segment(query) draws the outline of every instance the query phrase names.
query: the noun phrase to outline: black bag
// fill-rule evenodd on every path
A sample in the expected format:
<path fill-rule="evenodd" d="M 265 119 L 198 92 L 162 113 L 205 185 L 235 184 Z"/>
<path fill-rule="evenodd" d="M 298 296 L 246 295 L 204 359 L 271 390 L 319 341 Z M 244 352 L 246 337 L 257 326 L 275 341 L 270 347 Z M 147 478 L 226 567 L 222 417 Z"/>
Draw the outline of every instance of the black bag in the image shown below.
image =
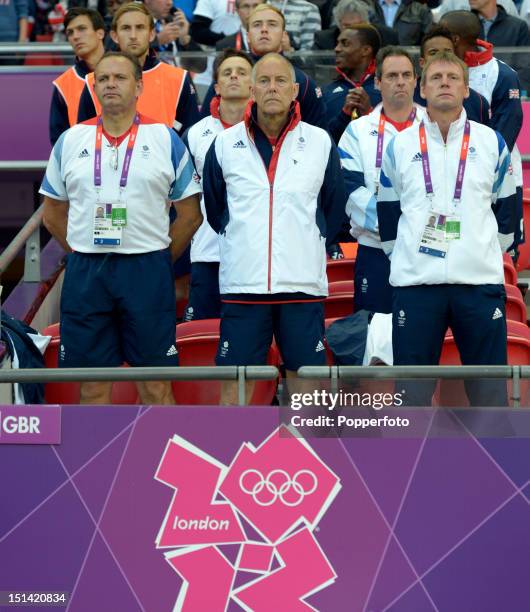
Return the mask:
<path fill-rule="evenodd" d="M 328 345 L 335 359 L 336 365 L 362 365 L 365 351 L 369 323 L 373 314 L 370 310 L 361 310 L 353 314 L 334 322 L 327 328 L 326 337 Z"/>
<path fill-rule="evenodd" d="M 38 334 L 38 332 L 21 321 L 14 318 L 2 311 L 1 316 L 2 327 L 1 334 L 1 340 L 5 342 L 9 354 L 13 359 L 13 346 L 16 351 L 19 361 L 19 368 L 44 368 L 44 360 L 42 354 L 27 333 Z M 41 383 L 20 383 L 24 398 L 25 403 L 30 404 L 40 404 L 44 403 L 44 385 Z"/>

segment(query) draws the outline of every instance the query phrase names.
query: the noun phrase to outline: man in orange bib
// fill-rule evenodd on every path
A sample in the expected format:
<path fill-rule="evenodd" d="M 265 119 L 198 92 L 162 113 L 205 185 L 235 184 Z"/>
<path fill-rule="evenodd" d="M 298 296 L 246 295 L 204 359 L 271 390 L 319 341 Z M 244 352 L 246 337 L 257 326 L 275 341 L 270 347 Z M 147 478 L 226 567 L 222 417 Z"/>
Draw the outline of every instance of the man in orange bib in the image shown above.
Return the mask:
<path fill-rule="evenodd" d="M 67 39 L 75 53 L 76 57 L 75 65 L 68 69 L 52 82 L 54 86 L 50 110 L 49 129 L 50 142 L 53 146 L 61 134 L 70 127 L 76 125 L 80 98 L 85 85 L 85 76 L 92 71 L 105 52 L 103 42 L 105 34 L 104 21 L 99 12 L 93 9 L 81 7 L 75 7 L 68 11 L 65 17 L 64 26 Z"/>
<path fill-rule="evenodd" d="M 155 39 L 154 18 L 142 3 L 129 3 L 120 7 L 114 17 L 111 27 L 111 37 L 122 51 L 127 51 L 137 58 L 143 69 L 143 91 L 138 100 L 138 111 L 144 115 L 173 128 L 180 134 L 197 122 L 199 117 L 196 92 L 188 72 L 182 68 L 162 63 L 150 48 L 150 44 Z M 79 106 L 78 121 L 82 122 L 99 114 L 101 109 L 94 92 L 93 75 L 89 74 L 86 79 L 86 85 L 81 97 Z"/>

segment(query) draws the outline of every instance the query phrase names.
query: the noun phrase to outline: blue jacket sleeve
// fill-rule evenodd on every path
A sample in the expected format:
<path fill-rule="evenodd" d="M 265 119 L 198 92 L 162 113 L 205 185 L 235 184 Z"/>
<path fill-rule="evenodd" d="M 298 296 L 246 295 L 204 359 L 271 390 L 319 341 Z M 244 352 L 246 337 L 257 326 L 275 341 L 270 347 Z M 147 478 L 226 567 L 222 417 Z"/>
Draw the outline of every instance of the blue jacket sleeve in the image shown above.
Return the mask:
<path fill-rule="evenodd" d="M 90 94 L 88 90 L 88 86 L 85 84 L 80 100 L 79 104 L 77 122 L 80 123 L 96 116 L 96 110 Z"/>
<path fill-rule="evenodd" d="M 327 130 L 326 110 L 322 95 L 320 90 L 312 79 L 303 73 L 304 76 L 298 81 L 299 85 L 299 89 L 298 100 L 300 104 L 300 109 L 302 120 L 310 124 L 321 128 Z"/>
<path fill-rule="evenodd" d="M 380 238 L 384 252 L 390 257 L 392 253 L 397 236 L 398 225 L 401 214 L 400 191 L 396 174 L 396 166 L 394 152 L 394 138 L 389 143 L 385 152 L 383 159 L 380 178 L 377 207 L 377 212 Z"/>
<path fill-rule="evenodd" d="M 492 209 L 495 215 L 498 226 L 498 239 L 503 252 L 507 251 L 513 243 L 516 226 L 518 220 L 517 207 L 516 187 L 511 168 L 511 158 L 505 142 L 501 135 L 497 132 L 498 150 L 498 160 L 492 192 Z"/>
<path fill-rule="evenodd" d="M 340 161 L 336 147 L 332 141 L 323 182 L 319 196 L 320 207 L 324 216 L 325 224 L 326 248 L 338 242 L 338 237 L 346 220 L 345 206 L 346 200 L 346 195 Z"/>
<path fill-rule="evenodd" d="M 329 120 L 328 130 L 332 137 L 335 143 L 338 144 L 344 132 L 351 121 L 351 116 L 345 113 L 341 109 L 336 116 Z"/>
<path fill-rule="evenodd" d="M 495 87 L 492 93 L 491 109 L 492 113 L 490 127 L 500 133 L 504 139 L 511 152 L 521 129 L 523 120 L 523 114 L 520 96 L 520 83 L 516 72 L 504 64 L 499 63 L 499 76 Z"/>
<path fill-rule="evenodd" d="M 228 209 L 226 189 L 226 184 L 223 175 L 222 169 L 217 158 L 216 149 L 216 141 L 215 139 L 208 151 L 205 160 L 203 171 L 203 193 L 207 219 L 208 222 L 214 231 L 219 234 L 223 233 L 228 223 Z"/>
<path fill-rule="evenodd" d="M 68 109 L 65 101 L 58 89 L 54 86 L 50 108 L 49 121 L 49 136 L 52 147 L 63 132 L 67 130 L 70 127 L 68 115 Z"/>
<path fill-rule="evenodd" d="M 186 74 L 179 102 L 177 106 L 175 120 L 182 125 L 177 131 L 179 135 L 184 133 L 187 129 L 199 121 L 200 118 L 197 99 L 197 95 L 189 74 Z"/>
<path fill-rule="evenodd" d="M 202 103 L 200 114 L 200 119 L 210 115 L 210 105 L 211 101 L 215 95 L 214 84 L 212 83 L 209 87 L 206 93 Z"/>

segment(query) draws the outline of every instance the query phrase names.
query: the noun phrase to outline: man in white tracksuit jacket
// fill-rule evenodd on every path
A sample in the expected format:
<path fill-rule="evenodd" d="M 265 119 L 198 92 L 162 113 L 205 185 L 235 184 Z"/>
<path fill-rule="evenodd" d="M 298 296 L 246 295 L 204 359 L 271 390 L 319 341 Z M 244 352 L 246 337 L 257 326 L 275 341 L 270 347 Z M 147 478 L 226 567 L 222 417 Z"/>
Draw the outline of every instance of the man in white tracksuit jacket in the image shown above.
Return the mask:
<path fill-rule="evenodd" d="M 326 271 L 326 242 L 332 243 L 340 228 L 344 213 L 345 195 L 338 154 L 328 132 L 301 121 L 296 97 L 298 90 L 291 64 L 280 55 L 271 53 L 265 56 L 254 66 L 252 78 L 252 97 L 244 121 L 220 133 L 206 156 L 203 177 L 205 205 L 209 225 L 220 235 L 220 271 L 219 280 L 222 305 L 221 335 L 216 361 L 218 365 L 263 365 L 274 334 L 290 378 L 301 365 L 325 365 L 323 301 L 328 293 Z"/>
<path fill-rule="evenodd" d="M 192 157 L 198 174 L 202 177 L 205 158 L 208 151 L 217 134 L 241 121 L 250 96 L 252 61 L 244 51 L 225 49 L 216 59 L 214 66 L 214 74 L 216 93 L 210 104 L 210 114 L 192 127 L 185 133 L 183 139 Z M 184 321 L 213 318 L 220 318 L 219 271 L 219 250 L 218 237 L 207 222 L 203 199 L 201 201 L 201 209 L 204 219 L 203 223 L 192 239 L 190 255 L 191 263 L 191 278 L 189 298 L 184 317 Z"/>
<path fill-rule="evenodd" d="M 421 79 L 421 94 L 426 98 L 428 117 L 422 122 L 399 134 L 389 143 L 383 160 L 377 209 L 383 248 L 391 258 L 390 284 L 394 287 L 393 306 L 393 348 L 395 365 L 438 365 L 446 329 L 451 326 L 463 365 L 506 365 L 507 353 L 504 280 L 502 254 L 512 243 L 516 220 L 515 186 L 510 164 L 510 154 L 502 136 L 488 127 L 468 120 L 462 106 L 463 99 L 469 94 L 467 65 L 450 53 L 439 53 L 427 62 Z M 488 404 L 502 402 L 502 395 L 485 391 L 490 385 L 467 387 L 471 403 Z M 424 387 L 417 399 L 419 403 L 431 402 Z"/>
<path fill-rule="evenodd" d="M 350 220 L 352 236 L 358 240 L 358 246 L 354 276 L 354 311 L 363 309 L 381 313 L 392 313 L 392 288 L 389 283 L 390 263 L 382 248 L 378 230 L 376 206 L 379 177 L 383 154 L 393 136 L 421 120 L 425 113 L 425 109 L 412 103 L 416 80 L 413 60 L 407 51 L 400 47 L 386 46 L 377 53 L 375 86 L 381 91 L 382 102 L 369 114 L 350 122 L 339 141 L 339 151 L 348 197 L 346 212 Z"/>

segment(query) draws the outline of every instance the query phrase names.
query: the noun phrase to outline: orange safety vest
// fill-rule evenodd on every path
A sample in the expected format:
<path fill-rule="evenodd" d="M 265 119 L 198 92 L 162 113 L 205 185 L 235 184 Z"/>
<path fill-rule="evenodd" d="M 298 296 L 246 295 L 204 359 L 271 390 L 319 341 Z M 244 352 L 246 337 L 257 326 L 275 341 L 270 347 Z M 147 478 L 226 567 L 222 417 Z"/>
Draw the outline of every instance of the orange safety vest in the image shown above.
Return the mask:
<path fill-rule="evenodd" d="M 85 83 L 85 79 L 79 76 L 76 71 L 75 67 L 71 67 L 52 82 L 57 88 L 65 101 L 68 112 L 69 125 L 72 126 L 77 123 L 78 109 L 81 96 Z"/>
<path fill-rule="evenodd" d="M 138 99 L 137 108 L 138 112 L 143 115 L 170 127 L 174 126 L 176 112 L 187 71 L 183 69 L 160 62 L 154 67 L 143 72 L 143 90 Z M 91 73 L 85 78 L 98 116 L 101 114 L 101 106 L 94 92 L 94 75 Z"/>

